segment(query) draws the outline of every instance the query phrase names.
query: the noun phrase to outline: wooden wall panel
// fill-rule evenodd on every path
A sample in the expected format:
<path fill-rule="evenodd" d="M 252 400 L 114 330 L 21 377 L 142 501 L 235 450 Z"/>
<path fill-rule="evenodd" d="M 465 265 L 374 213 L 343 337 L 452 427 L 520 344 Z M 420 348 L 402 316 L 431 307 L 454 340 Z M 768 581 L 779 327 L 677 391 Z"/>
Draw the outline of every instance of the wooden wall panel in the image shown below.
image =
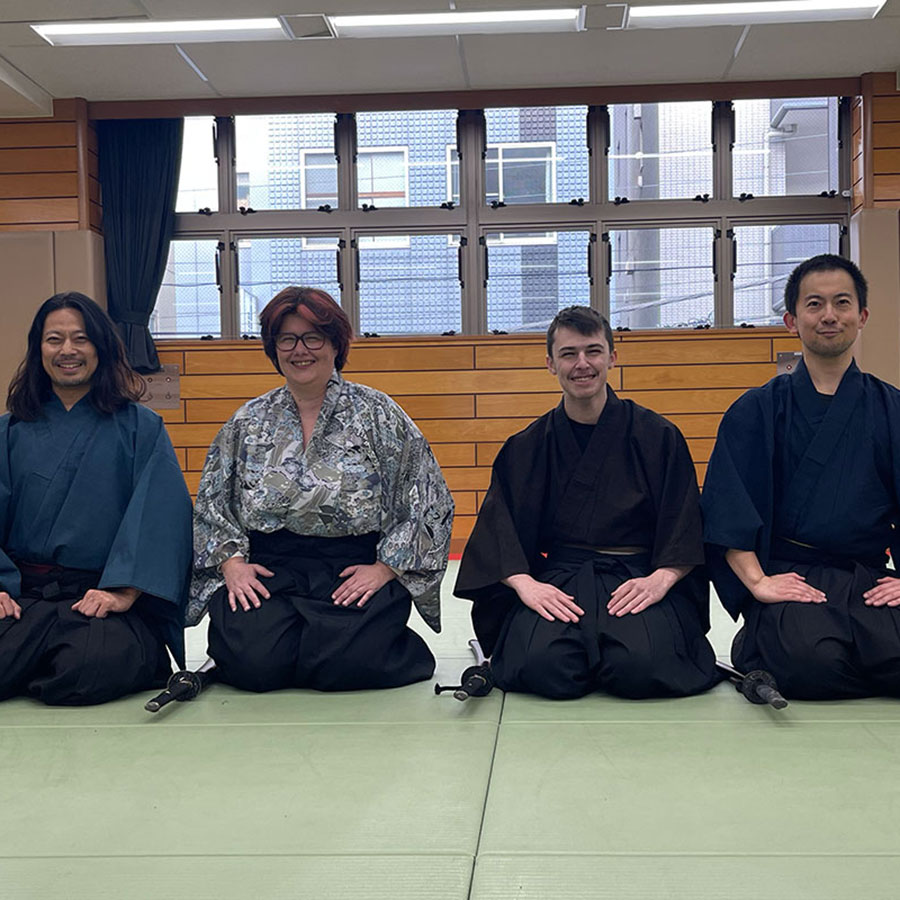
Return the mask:
<path fill-rule="evenodd" d="M 859 127 L 862 151 L 854 162 L 853 179 L 853 212 L 862 207 L 900 208 L 900 94 L 897 90 L 895 73 L 874 73 L 863 77 Z"/>
<path fill-rule="evenodd" d="M 539 336 L 449 337 L 442 339 L 361 339 L 353 345 L 346 377 L 387 391 L 405 408 L 429 440 L 457 503 L 452 552 L 461 551 L 490 482 L 490 467 L 504 440 L 559 403 L 558 382 L 545 370 L 543 337 Z M 639 332 L 616 335 L 620 363 L 611 371 L 611 383 L 623 396 L 668 416 L 685 434 L 701 483 L 722 413 L 748 388 L 762 383 L 774 374 L 776 353 L 799 348 L 799 342 L 780 328 L 707 332 Z M 161 342 L 161 361 L 183 366 L 181 409 L 166 412 L 164 417 L 189 485 L 195 492 L 210 441 L 224 421 L 246 400 L 283 383 L 256 342 Z"/>
<path fill-rule="evenodd" d="M 0 120 L 0 230 L 58 230 L 100 228 L 99 183 L 91 184 L 89 140 L 93 130 L 87 121 L 87 103 L 82 100 L 55 101 L 53 119 Z"/>

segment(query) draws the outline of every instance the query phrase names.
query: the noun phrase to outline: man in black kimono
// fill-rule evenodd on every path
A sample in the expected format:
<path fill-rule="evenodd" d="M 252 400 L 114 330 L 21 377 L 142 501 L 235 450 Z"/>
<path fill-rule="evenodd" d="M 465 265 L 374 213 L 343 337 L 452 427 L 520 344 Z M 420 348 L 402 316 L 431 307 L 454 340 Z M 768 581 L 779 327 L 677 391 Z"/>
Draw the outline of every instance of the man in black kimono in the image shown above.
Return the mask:
<path fill-rule="evenodd" d="M 574 698 L 598 689 L 630 698 L 680 696 L 704 691 L 718 681 L 712 649 L 704 636 L 708 628 L 708 581 L 695 567 L 704 563 L 699 500 L 693 464 L 679 429 L 658 415 L 616 395 L 606 382 L 616 359 L 609 322 L 588 307 L 569 307 L 558 314 L 547 333 L 547 367 L 558 379 L 564 394 L 561 404 L 507 441 L 494 462 L 491 484 L 463 556 L 454 593 L 473 602 L 473 624 L 484 651 L 491 655 L 495 681 L 502 689 L 530 692 L 553 698 Z"/>
<path fill-rule="evenodd" d="M 191 506 L 185 483 L 160 417 L 133 401 L 141 394 L 140 380 L 127 364 L 124 348 L 108 315 L 87 297 L 73 292 L 54 296 L 41 306 L 29 331 L 27 355 L 12 382 L 8 400 L 9 414 L 0 417 L 0 700 L 21 694 L 59 705 L 93 704 L 163 684 L 171 670 L 166 645 L 183 665 L 183 612 L 191 559 Z"/>
<path fill-rule="evenodd" d="M 853 360 L 853 346 L 868 317 L 866 280 L 852 262 L 834 255 L 820 255 L 796 267 L 786 284 L 784 322 L 801 339 L 803 359 L 792 375 L 781 375 L 738 399 L 723 418 L 705 482 L 703 504 L 709 561 L 718 595 L 733 617 L 744 616 L 744 626 L 735 639 L 732 655 L 737 668 L 770 670 L 786 698 L 832 699 L 880 694 L 900 695 L 900 581 L 885 566 L 889 547 L 894 560 L 900 559 L 900 391 L 860 371 Z"/>

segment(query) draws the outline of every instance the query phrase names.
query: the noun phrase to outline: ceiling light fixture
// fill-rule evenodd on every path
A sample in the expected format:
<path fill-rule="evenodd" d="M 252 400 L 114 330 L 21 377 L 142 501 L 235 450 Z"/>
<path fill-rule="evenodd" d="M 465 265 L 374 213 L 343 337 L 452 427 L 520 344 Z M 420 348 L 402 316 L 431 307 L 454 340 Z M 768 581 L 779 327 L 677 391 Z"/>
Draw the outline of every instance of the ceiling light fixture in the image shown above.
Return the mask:
<path fill-rule="evenodd" d="M 585 6 L 576 8 L 487 11 L 455 11 L 443 13 L 389 14 L 379 15 L 327 16 L 338 38 L 370 38 L 427 36 L 478 33 L 485 34 L 534 32 L 538 33 L 561 32 L 574 32 L 584 30 Z"/>
<path fill-rule="evenodd" d="M 653 29 L 723 25 L 747 25 L 837 21 L 871 19 L 880 11 L 886 0 L 749 0 L 748 2 L 703 3 L 644 6 L 628 6 L 623 23 L 625 29 Z"/>
<path fill-rule="evenodd" d="M 290 40 L 277 18 L 257 18 L 253 19 L 192 20 L 170 21 L 136 20 L 32 24 L 31 28 L 53 46 L 80 46 L 175 43 L 181 43 Z"/>

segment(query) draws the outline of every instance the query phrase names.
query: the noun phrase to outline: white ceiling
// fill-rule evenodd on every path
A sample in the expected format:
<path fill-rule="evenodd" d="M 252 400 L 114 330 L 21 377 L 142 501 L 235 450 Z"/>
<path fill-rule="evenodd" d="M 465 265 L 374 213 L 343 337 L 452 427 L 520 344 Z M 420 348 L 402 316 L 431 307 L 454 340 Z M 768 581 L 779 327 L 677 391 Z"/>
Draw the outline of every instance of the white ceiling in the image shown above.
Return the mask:
<path fill-rule="evenodd" d="M 577 34 L 485 36 L 367 40 L 313 40 L 284 43 L 233 43 L 185 45 L 181 48 L 207 78 L 205 82 L 172 45 L 133 47 L 51 48 L 29 29 L 29 22 L 119 17 L 161 18 L 241 17 L 322 13 L 384 12 L 570 6 L 571 0 L 345 0 L 2 0 L 0 7 L 0 116 L 47 115 L 52 98 L 81 97 L 94 101 L 540 87 L 845 77 L 900 68 L 900 0 L 889 0 L 874 21 L 780 26 L 724 27 L 654 31 L 608 31 L 602 25 L 611 15 L 605 4 L 588 4 L 588 22 L 602 26 Z"/>

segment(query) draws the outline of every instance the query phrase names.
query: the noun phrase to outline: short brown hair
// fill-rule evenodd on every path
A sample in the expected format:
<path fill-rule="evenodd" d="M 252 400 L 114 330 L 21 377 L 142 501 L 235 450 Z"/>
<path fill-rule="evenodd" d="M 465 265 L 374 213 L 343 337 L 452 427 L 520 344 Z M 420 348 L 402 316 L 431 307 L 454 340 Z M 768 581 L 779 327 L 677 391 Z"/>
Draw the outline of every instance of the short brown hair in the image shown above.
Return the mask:
<path fill-rule="evenodd" d="M 300 312 L 318 326 L 318 330 L 329 340 L 335 351 L 335 369 L 342 370 L 346 362 L 353 333 L 349 319 L 338 303 L 326 292 L 317 288 L 292 286 L 284 289 L 274 296 L 260 313 L 261 334 L 264 350 L 280 374 L 283 374 L 278 361 L 275 343 L 283 321 L 287 315 Z"/>
<path fill-rule="evenodd" d="M 557 329 L 561 327 L 567 327 L 585 336 L 602 332 L 608 345 L 608 352 L 613 353 L 613 335 L 609 321 L 602 315 L 589 307 L 574 305 L 565 308 L 559 311 L 549 326 L 547 334 L 547 355 L 553 357 L 553 344 Z"/>

